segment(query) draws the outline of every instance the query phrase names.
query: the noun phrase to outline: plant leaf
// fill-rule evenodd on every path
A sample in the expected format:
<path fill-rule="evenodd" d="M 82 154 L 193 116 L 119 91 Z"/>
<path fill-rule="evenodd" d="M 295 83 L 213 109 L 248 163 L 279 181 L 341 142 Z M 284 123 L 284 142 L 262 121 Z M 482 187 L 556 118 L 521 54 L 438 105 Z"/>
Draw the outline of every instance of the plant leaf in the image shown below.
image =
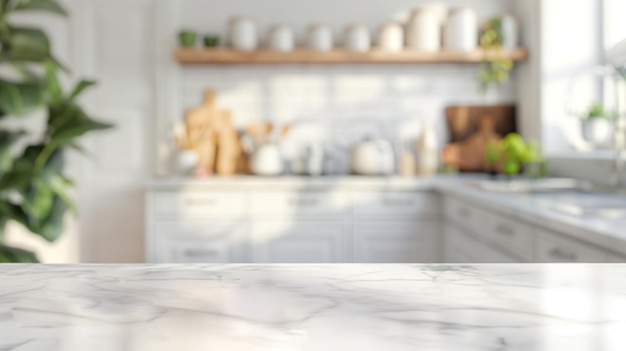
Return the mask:
<path fill-rule="evenodd" d="M 52 106 L 58 106 L 63 100 L 63 91 L 57 75 L 57 68 L 56 64 L 49 60 L 44 63 L 45 71 L 46 83 L 47 91 L 50 97 L 50 101 Z"/>
<path fill-rule="evenodd" d="M 113 127 L 113 125 L 97 121 L 89 118 L 81 108 L 75 105 L 71 105 L 66 107 L 62 112 L 51 109 L 49 119 L 54 126 L 51 135 L 51 142 L 53 142 L 60 146 L 66 146 L 74 143 L 75 139 L 89 132 L 108 129 Z"/>
<path fill-rule="evenodd" d="M 46 240 L 50 242 L 54 242 L 62 235 L 63 231 L 63 224 L 64 216 L 67 210 L 68 210 L 68 206 L 60 197 L 55 195 L 53 201 L 51 210 L 48 216 L 42 221 L 40 225 L 39 230 L 30 230 L 42 237 Z"/>
<path fill-rule="evenodd" d="M 14 161 L 11 152 L 11 147 L 18 139 L 26 134 L 26 132 L 22 130 L 16 131 L 14 132 L 6 130 L 0 130 L 0 174 L 4 174 L 4 173 L 9 171 L 13 166 Z"/>
<path fill-rule="evenodd" d="M 85 90 L 97 84 L 98 83 L 94 81 L 82 80 L 76 86 L 72 92 L 69 98 L 70 100 L 74 100 Z"/>
<path fill-rule="evenodd" d="M 57 1 L 51 0 L 20 0 L 15 6 L 12 10 L 15 11 L 25 11 L 32 10 L 45 11 L 57 14 L 63 16 L 68 16 L 68 14 L 64 7 L 60 5 Z"/>
<path fill-rule="evenodd" d="M 39 84 L 33 83 L 23 83 L 0 80 L 0 109 L 8 114 L 19 117 L 32 112 L 43 106 L 44 100 L 43 92 Z"/>
<path fill-rule="evenodd" d="M 34 253 L 24 250 L 2 245 L 0 245 L 0 263 L 39 263 L 38 259 Z"/>
<path fill-rule="evenodd" d="M 6 56 L 8 60 L 13 61 L 40 62 L 50 58 L 50 42 L 45 32 L 38 28 L 16 27 L 10 27 L 10 38 L 6 52 Z"/>

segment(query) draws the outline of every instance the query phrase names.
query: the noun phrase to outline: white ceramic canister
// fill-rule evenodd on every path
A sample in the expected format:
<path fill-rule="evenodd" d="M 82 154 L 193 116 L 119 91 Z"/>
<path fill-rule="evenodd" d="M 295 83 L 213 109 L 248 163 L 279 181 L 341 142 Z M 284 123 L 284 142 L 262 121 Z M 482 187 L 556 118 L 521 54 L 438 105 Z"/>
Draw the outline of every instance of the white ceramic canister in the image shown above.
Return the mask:
<path fill-rule="evenodd" d="M 426 176 L 431 176 L 437 173 L 439 162 L 438 142 L 436 132 L 431 128 L 425 128 L 420 137 L 417 146 L 417 171 L 419 175 Z"/>
<path fill-rule="evenodd" d="M 249 17 L 241 16 L 231 19 L 229 26 L 230 28 L 230 43 L 234 49 L 244 51 L 255 51 L 258 47 L 258 33 L 255 21 Z"/>
<path fill-rule="evenodd" d="M 272 50 L 284 52 L 289 52 L 293 50 L 295 46 L 295 36 L 292 28 L 286 25 L 275 25 L 270 28 L 269 35 L 269 46 Z"/>
<path fill-rule="evenodd" d="M 444 40 L 444 46 L 446 50 L 454 51 L 469 52 L 476 50 L 478 43 L 478 22 L 476 13 L 472 8 L 466 7 L 459 7 L 451 10 L 445 27 Z"/>
<path fill-rule="evenodd" d="M 407 25 L 407 47 L 410 49 L 425 52 L 437 52 L 441 50 L 442 42 L 442 24 L 441 15 L 439 9 L 435 7 L 427 7 L 429 6 L 414 10 Z"/>
<path fill-rule="evenodd" d="M 308 44 L 310 49 L 318 51 L 329 51 L 333 49 L 334 43 L 333 34 L 332 30 L 328 25 L 320 24 L 315 24 L 310 27 L 308 33 Z"/>
<path fill-rule="evenodd" d="M 380 29 L 378 37 L 378 45 L 381 50 L 391 52 L 398 52 L 404 50 L 404 32 L 403 28 L 400 24 L 396 23 L 390 23 L 383 25 Z"/>
<path fill-rule="evenodd" d="M 346 28 L 345 39 L 345 45 L 347 49 L 352 51 L 359 52 L 363 53 L 369 51 L 371 47 L 371 39 L 369 29 L 364 25 L 356 24 L 350 26 Z"/>
<path fill-rule="evenodd" d="M 503 45 L 503 49 L 510 50 L 517 48 L 519 45 L 519 29 L 517 21 L 513 16 L 509 15 L 503 15 L 501 19 L 502 23 Z"/>

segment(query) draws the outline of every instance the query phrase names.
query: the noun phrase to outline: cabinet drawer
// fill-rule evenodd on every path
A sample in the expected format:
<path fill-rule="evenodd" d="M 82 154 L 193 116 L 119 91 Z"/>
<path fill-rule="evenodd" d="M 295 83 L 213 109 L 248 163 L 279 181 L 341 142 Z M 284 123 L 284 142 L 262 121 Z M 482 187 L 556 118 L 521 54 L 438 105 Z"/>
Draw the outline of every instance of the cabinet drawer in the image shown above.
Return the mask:
<path fill-rule="evenodd" d="M 426 217 L 438 217 L 440 208 L 440 198 L 435 194 L 420 192 L 389 192 L 385 193 L 379 192 L 353 192 L 354 206 L 354 212 L 356 216 L 370 218 L 373 216 L 384 217 L 398 217 L 398 216 L 415 218 Z"/>
<path fill-rule="evenodd" d="M 169 263 L 227 263 L 234 262 L 233 255 L 231 251 L 233 249 L 226 243 L 207 243 L 190 241 L 188 242 L 170 242 L 169 249 Z"/>
<path fill-rule="evenodd" d="M 155 228 L 156 235 L 160 238 L 202 238 L 210 240 L 221 240 L 239 237 L 245 232 L 245 226 L 241 222 L 233 221 L 198 221 L 189 220 L 185 221 L 157 221 Z"/>
<path fill-rule="evenodd" d="M 608 258 L 606 253 L 601 250 L 586 245 L 545 231 L 541 231 L 537 233 L 537 248 L 536 253 L 538 262 L 572 262 L 593 263 L 606 262 Z"/>
<path fill-rule="evenodd" d="M 517 255 L 521 258 L 528 261 L 532 261 L 534 257 L 534 230 L 532 227 L 522 223 L 504 218 L 500 215 L 494 213 L 487 215 L 491 218 L 485 221 L 489 230 L 476 234 L 484 234 L 486 239 L 493 242 L 510 252 Z"/>
<path fill-rule="evenodd" d="M 488 230 L 488 216 L 486 211 L 464 202 L 451 198 L 445 200 L 444 211 L 446 219 L 456 223 L 473 232 L 474 233 L 479 233 Z"/>
<path fill-rule="evenodd" d="M 448 224 L 445 228 L 444 252 L 445 262 L 450 263 L 464 264 L 471 263 L 517 263 L 517 260 L 499 251 L 480 241 L 472 236 L 462 232 L 453 226 Z"/>
<path fill-rule="evenodd" d="M 264 220 L 253 220 L 251 235 L 251 256 L 254 263 L 333 263 L 346 262 L 345 248 L 346 238 L 344 221 L 315 221 L 293 220 Z"/>
<path fill-rule="evenodd" d="M 234 193 L 158 193 L 153 195 L 154 207 L 157 215 L 194 216 L 210 216 L 233 215 L 241 215 L 246 213 L 246 198 L 244 194 Z"/>
<path fill-rule="evenodd" d="M 349 200 L 345 193 L 325 193 L 303 192 L 284 193 L 278 192 L 272 192 L 270 193 L 257 193 L 251 195 L 251 211 L 254 216 L 263 216 L 267 215 L 278 216 L 308 215 L 329 216 L 339 216 L 345 213 L 349 210 Z"/>

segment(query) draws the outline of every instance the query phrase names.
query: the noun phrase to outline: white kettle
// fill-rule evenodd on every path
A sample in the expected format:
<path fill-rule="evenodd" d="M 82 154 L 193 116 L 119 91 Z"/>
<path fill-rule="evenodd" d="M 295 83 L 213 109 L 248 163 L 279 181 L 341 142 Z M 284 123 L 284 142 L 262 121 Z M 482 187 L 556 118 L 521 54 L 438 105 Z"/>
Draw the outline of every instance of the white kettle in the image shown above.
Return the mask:
<path fill-rule="evenodd" d="M 385 140 L 376 140 L 372 141 L 366 141 L 359 144 L 352 149 L 351 156 L 351 169 L 354 174 L 361 175 L 368 175 L 372 176 L 389 175 L 393 174 L 394 168 L 394 153 L 392 144 Z"/>

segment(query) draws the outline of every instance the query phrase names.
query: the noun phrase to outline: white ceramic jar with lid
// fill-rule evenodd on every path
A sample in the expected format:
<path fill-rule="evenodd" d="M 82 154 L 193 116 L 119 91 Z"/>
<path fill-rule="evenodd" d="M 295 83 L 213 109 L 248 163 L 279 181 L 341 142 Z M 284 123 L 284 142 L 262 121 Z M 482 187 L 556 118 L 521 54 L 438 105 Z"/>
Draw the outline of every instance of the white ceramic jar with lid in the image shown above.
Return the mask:
<path fill-rule="evenodd" d="M 345 35 L 345 45 L 347 49 L 352 51 L 359 52 L 366 52 L 370 50 L 371 46 L 371 39 L 369 29 L 365 25 L 355 24 L 347 27 Z"/>
<path fill-rule="evenodd" d="M 256 23 L 252 18 L 244 16 L 240 16 L 232 18 L 229 24 L 230 33 L 229 38 L 230 43 L 234 49 L 244 51 L 255 51 L 258 47 L 258 33 Z"/>
<path fill-rule="evenodd" d="M 451 10 L 445 27 L 444 40 L 444 46 L 446 50 L 465 52 L 470 52 L 476 50 L 478 43 L 478 24 L 476 12 L 472 8 L 466 7 L 458 7 Z"/>
<path fill-rule="evenodd" d="M 308 44 L 310 49 L 318 51 L 329 51 L 333 49 L 334 43 L 333 34 L 332 30 L 328 25 L 322 24 L 314 24 L 309 27 L 308 36 Z"/>
<path fill-rule="evenodd" d="M 501 18 L 502 25 L 503 43 L 503 49 L 508 50 L 516 49 L 519 45 L 519 28 L 516 20 L 513 16 L 509 15 L 503 15 Z"/>
<path fill-rule="evenodd" d="M 398 52 L 404 50 L 404 32 L 403 28 L 400 24 L 396 23 L 388 23 L 381 27 L 379 32 L 378 39 L 378 45 L 380 50 L 391 52 Z"/>
<path fill-rule="evenodd" d="M 271 27 L 269 33 L 269 45 L 270 49 L 277 51 L 284 52 L 289 52 L 293 50 L 295 46 L 295 36 L 292 28 L 286 25 L 279 24 Z"/>
<path fill-rule="evenodd" d="M 407 25 L 407 47 L 410 49 L 425 52 L 436 52 L 441 50 L 442 42 L 442 33 L 443 17 L 441 8 L 438 6 L 426 6 L 413 11 Z"/>

